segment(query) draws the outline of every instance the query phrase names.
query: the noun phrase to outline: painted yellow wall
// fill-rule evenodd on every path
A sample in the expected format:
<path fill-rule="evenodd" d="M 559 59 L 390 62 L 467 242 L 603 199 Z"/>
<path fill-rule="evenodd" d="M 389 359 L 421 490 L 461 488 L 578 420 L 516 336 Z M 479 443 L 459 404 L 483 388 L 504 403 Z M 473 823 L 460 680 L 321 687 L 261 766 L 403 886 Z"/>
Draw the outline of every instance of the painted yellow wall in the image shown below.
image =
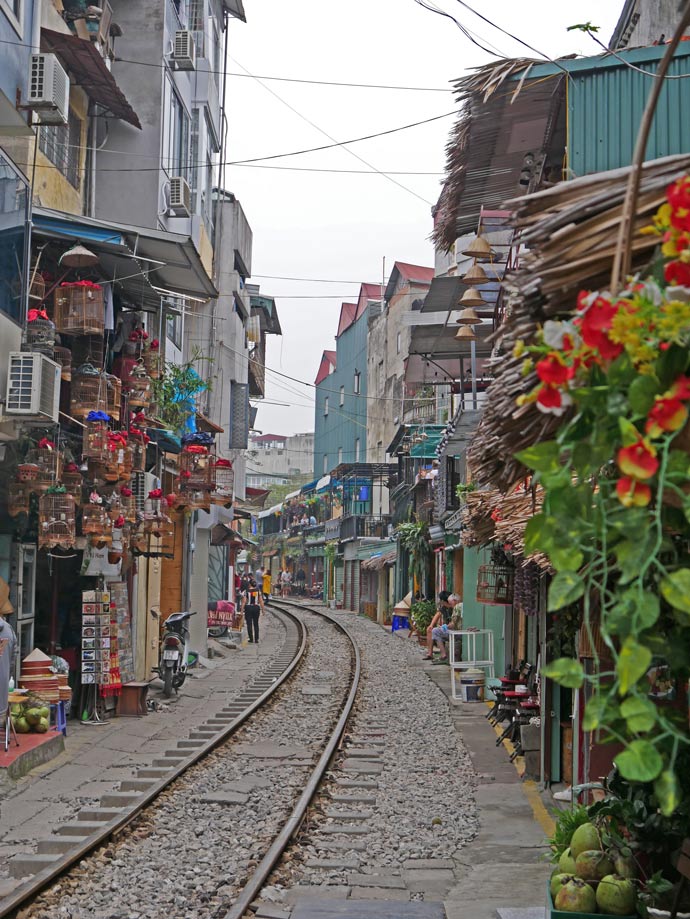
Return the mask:
<path fill-rule="evenodd" d="M 88 124 L 88 98 L 81 88 L 72 87 L 70 91 L 70 107 L 82 122 L 80 143 L 81 147 L 79 158 L 79 188 L 75 189 L 69 182 L 40 150 L 37 153 L 37 161 L 36 179 L 34 185 L 34 199 L 38 198 L 42 206 L 73 214 L 82 214 L 84 210 L 83 203 L 84 173 L 86 162 L 86 151 Z"/>
<path fill-rule="evenodd" d="M 200 228 L 199 249 L 199 255 L 204 268 L 209 277 L 213 277 L 213 246 L 203 223 Z"/>

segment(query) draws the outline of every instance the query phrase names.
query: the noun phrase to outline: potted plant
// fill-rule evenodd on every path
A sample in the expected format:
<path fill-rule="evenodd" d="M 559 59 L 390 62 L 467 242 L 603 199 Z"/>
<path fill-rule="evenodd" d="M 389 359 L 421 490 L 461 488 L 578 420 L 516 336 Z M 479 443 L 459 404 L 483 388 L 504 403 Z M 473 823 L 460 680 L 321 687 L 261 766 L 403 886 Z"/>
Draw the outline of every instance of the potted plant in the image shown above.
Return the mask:
<path fill-rule="evenodd" d="M 412 603 L 410 614 L 412 622 L 420 644 L 426 644 L 426 632 L 436 612 L 436 605 L 433 600 L 419 600 Z"/>

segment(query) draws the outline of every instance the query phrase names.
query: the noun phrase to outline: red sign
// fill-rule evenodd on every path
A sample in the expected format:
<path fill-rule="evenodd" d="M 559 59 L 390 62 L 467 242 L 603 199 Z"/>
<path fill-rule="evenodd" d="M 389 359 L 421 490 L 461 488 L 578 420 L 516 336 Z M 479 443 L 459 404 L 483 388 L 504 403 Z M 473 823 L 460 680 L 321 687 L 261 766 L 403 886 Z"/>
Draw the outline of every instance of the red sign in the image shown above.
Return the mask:
<path fill-rule="evenodd" d="M 232 627 L 234 621 L 236 608 L 234 603 L 230 601 L 219 600 L 210 602 L 208 609 L 208 618 L 207 623 L 208 627 Z"/>

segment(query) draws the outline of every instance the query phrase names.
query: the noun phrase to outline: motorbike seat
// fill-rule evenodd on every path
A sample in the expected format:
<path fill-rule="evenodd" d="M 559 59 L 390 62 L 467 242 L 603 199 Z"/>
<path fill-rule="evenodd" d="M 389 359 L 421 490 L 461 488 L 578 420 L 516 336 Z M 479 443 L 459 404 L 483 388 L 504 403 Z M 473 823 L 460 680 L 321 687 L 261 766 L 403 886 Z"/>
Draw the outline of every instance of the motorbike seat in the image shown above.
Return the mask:
<path fill-rule="evenodd" d="M 167 627 L 171 624 L 175 624 L 184 621 L 192 616 L 192 612 L 178 612 L 171 614 L 165 621 L 163 625 Z"/>

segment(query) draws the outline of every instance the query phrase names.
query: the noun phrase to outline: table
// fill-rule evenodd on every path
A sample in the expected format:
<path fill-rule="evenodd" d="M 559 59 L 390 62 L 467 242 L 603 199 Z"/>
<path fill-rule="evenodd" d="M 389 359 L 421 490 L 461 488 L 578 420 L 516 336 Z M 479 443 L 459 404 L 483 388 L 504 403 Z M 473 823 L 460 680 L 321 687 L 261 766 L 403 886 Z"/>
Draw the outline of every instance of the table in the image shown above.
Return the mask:
<path fill-rule="evenodd" d="M 147 714 L 146 700 L 149 684 L 149 682 L 138 682 L 134 681 L 122 685 L 121 691 L 118 697 L 116 716 L 123 717 L 139 717 Z"/>
<path fill-rule="evenodd" d="M 458 700 L 457 685 L 458 673 L 461 677 L 463 671 L 473 669 L 485 669 L 487 679 L 495 677 L 494 648 L 494 636 L 492 631 L 487 629 L 466 630 L 449 630 L 449 659 L 451 679 L 452 700 Z M 456 640 L 461 643 L 461 659 L 456 661 Z M 481 639 L 480 652 L 477 651 L 477 639 Z M 464 660 L 463 655 L 468 655 Z"/>

